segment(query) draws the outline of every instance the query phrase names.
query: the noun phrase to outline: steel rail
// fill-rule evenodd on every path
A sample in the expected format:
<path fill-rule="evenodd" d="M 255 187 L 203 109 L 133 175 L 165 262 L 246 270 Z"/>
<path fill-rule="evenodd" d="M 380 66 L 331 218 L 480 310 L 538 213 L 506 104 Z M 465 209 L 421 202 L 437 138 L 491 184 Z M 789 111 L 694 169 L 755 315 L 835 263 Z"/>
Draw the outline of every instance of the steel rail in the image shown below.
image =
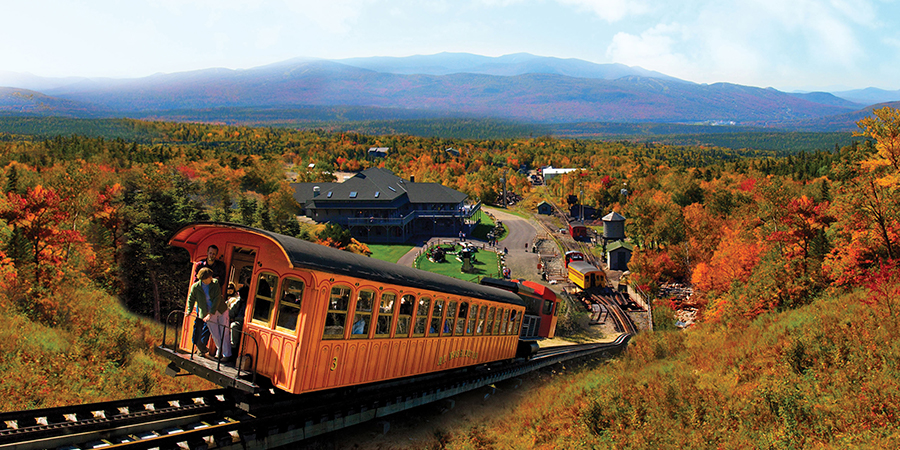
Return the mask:
<path fill-rule="evenodd" d="M 230 396 L 225 389 L 167 395 L 71 406 L 1 413 L 0 422 L 5 426 L 0 431 L 0 449 L 14 448 L 18 449 L 47 448 L 57 447 L 71 441 L 75 435 L 87 440 L 115 435 L 114 430 L 126 428 L 133 430 L 142 428 L 142 424 L 153 423 L 177 424 L 186 417 L 214 414 L 230 405 Z"/>

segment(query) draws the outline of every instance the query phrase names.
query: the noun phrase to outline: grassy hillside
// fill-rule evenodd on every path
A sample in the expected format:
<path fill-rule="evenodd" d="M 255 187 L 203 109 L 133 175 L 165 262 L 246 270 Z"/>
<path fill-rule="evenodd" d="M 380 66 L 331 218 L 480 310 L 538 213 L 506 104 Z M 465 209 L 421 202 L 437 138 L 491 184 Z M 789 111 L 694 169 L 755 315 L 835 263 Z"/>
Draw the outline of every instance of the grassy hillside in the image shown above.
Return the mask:
<path fill-rule="evenodd" d="M 567 448 L 572 449 L 691 448 L 896 448 L 900 442 L 900 405 L 898 316 L 885 316 L 887 310 L 865 304 L 871 293 L 861 290 L 844 296 L 825 296 L 798 310 L 763 315 L 745 327 L 729 329 L 708 325 L 684 331 L 645 333 L 634 339 L 623 357 L 561 377 L 554 377 L 528 395 L 505 414 L 474 427 L 449 431 L 441 436 L 447 449 L 492 448 Z"/>
<path fill-rule="evenodd" d="M 0 297 L 0 347 L 0 412 L 43 408 L 215 388 L 196 377 L 171 378 L 163 374 L 167 362 L 153 354 L 152 347 L 162 341 L 162 326 L 130 313 L 113 297 L 94 289 L 79 287 L 64 287 L 51 299 L 25 296 L 10 301 L 6 295 Z"/>

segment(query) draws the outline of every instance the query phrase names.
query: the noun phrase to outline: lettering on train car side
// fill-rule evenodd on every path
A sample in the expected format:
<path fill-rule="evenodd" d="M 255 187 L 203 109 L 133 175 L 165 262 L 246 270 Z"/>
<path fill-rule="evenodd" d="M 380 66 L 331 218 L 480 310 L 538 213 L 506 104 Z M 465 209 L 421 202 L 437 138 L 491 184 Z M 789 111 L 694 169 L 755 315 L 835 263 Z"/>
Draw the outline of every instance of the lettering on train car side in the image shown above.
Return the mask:
<path fill-rule="evenodd" d="M 437 365 L 440 366 L 446 362 L 454 359 L 461 358 L 468 358 L 476 360 L 478 359 L 478 352 L 470 350 L 458 350 L 450 352 L 448 355 L 438 357 L 437 361 Z"/>
<path fill-rule="evenodd" d="M 337 367 L 338 363 L 338 358 L 336 357 L 334 357 L 330 368 L 331 371 L 335 371 Z"/>

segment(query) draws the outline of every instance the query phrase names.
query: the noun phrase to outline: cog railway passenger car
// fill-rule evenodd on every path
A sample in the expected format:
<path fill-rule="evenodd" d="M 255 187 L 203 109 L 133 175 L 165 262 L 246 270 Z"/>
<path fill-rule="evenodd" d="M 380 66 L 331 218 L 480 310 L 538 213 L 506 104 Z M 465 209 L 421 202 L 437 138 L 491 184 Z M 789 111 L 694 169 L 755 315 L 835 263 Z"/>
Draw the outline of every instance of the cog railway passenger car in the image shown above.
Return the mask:
<path fill-rule="evenodd" d="M 602 287 L 606 286 L 606 276 L 603 270 L 583 261 L 570 261 L 568 264 L 568 279 L 583 290 L 585 290 L 596 287 Z"/>
<path fill-rule="evenodd" d="M 244 372 L 192 355 L 191 337 L 195 315 L 185 310 L 178 342 L 171 348 L 164 344 L 156 349 L 178 368 L 205 377 L 221 385 L 256 393 L 261 386 L 248 380 L 251 372 L 268 379 L 277 388 L 294 394 L 389 380 L 508 359 L 516 358 L 525 305 L 518 295 L 505 291 L 366 257 L 266 231 L 234 224 L 197 222 L 174 233 L 169 244 L 187 249 L 194 261 L 200 259 L 212 244 L 219 248 L 227 268 L 227 279 L 222 284 L 250 285 L 240 349 L 241 358 L 252 357 L 252 365 Z"/>

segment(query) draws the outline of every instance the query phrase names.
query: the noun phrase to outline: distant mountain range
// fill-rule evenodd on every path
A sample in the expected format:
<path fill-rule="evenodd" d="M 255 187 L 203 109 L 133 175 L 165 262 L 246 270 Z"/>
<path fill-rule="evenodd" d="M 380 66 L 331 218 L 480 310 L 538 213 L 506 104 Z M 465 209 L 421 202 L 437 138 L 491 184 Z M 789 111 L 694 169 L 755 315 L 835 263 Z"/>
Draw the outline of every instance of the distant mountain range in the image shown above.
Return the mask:
<path fill-rule="evenodd" d="M 494 58 L 460 53 L 444 53 L 430 56 L 358 58 L 339 60 L 296 59 L 245 70 L 211 69 L 129 79 L 47 78 L 0 72 L 0 98 L 0 115 L 26 115 L 80 117 L 123 117 L 181 120 L 200 117 L 207 121 L 248 122 L 254 111 L 283 111 L 287 117 L 303 117 L 297 120 L 340 120 L 341 114 L 334 111 L 353 110 L 356 120 L 374 120 L 446 117 L 491 118 L 546 124 L 591 122 L 721 124 L 821 131 L 856 130 L 854 118 L 867 114 L 866 106 L 900 98 L 900 93 L 870 89 L 840 93 L 786 93 L 770 88 L 759 88 L 726 83 L 696 84 L 636 67 L 518 54 Z M 216 111 L 228 111 L 227 117 L 216 118 Z"/>

